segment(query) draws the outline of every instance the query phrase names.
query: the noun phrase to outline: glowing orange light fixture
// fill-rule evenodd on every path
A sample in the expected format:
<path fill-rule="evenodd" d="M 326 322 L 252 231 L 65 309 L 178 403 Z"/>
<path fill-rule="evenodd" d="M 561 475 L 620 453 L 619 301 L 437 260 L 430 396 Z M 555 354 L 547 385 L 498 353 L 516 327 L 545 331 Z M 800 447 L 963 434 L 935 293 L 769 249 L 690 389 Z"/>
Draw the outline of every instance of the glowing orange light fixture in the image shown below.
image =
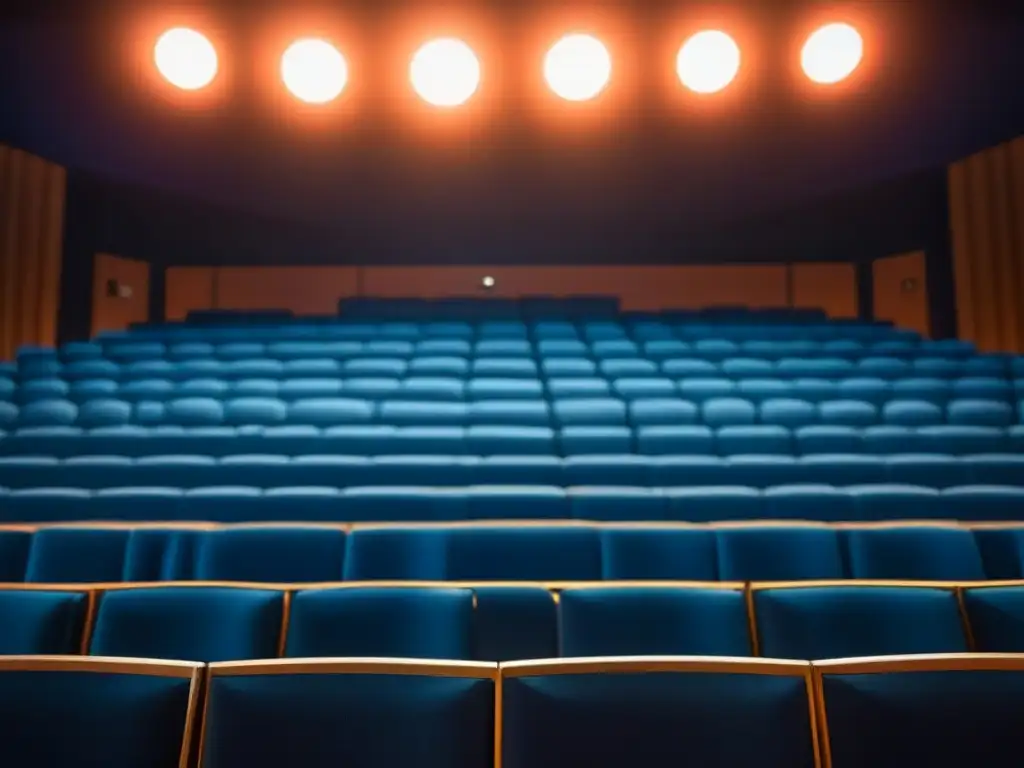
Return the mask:
<path fill-rule="evenodd" d="M 694 35 L 687 40 L 678 52 L 676 66 L 678 76 L 683 85 L 696 93 L 709 94 L 721 91 L 733 81 L 738 74 L 741 59 L 738 45 L 727 33 L 716 30 L 705 30 Z"/>
<path fill-rule="evenodd" d="M 481 78 L 481 67 L 475 53 L 464 41 L 454 38 L 439 38 L 426 43 L 414 54 L 410 66 L 410 79 L 414 89 L 426 102 L 434 106 L 445 108 L 456 107 L 466 102 L 478 89 Z"/>
<path fill-rule="evenodd" d="M 573 34 L 564 37 L 554 44 L 547 54 L 544 63 L 544 76 L 549 86 L 555 94 L 568 101 L 585 101 L 595 98 L 607 85 L 610 79 L 612 68 L 611 57 L 606 47 L 597 38 L 583 34 Z"/>
<path fill-rule="evenodd" d="M 847 78 L 857 69 L 863 57 L 863 40 L 859 32 L 849 24 L 841 23 L 833 23 L 819 29 L 809 36 L 802 50 L 801 59 L 802 68 L 809 79 L 816 83 L 828 85 L 837 83 Z"/>
<path fill-rule="evenodd" d="M 210 40 L 196 30 L 180 27 L 166 31 L 158 40 L 154 49 L 154 58 L 157 69 L 171 84 L 181 89 L 192 91 L 202 89 L 212 82 L 218 72 L 218 59 L 217 54 Z"/>
<path fill-rule="evenodd" d="M 337 98 L 345 88 L 348 80 L 348 68 L 345 59 L 339 50 L 324 40 L 308 38 L 296 41 L 286 50 L 282 57 L 281 68 L 282 79 L 290 92 L 302 101 L 312 104 L 325 104 Z"/>

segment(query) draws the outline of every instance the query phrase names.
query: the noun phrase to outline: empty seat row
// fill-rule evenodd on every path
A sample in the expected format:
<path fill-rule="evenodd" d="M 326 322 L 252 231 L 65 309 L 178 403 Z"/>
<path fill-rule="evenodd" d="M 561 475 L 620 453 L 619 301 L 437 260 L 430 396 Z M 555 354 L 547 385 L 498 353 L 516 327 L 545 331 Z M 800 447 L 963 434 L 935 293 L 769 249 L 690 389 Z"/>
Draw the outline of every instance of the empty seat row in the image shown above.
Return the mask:
<path fill-rule="evenodd" d="M 971 581 L 1022 578 L 1024 525 L 966 527 L 935 523 L 837 527 L 804 523 L 700 526 L 505 525 L 482 526 L 363 526 L 347 531 L 339 527 L 296 525 L 215 527 L 205 526 L 56 526 L 37 529 L 0 527 L 0 581 L 40 583 L 101 583 L 161 581 L 230 581 L 275 583 L 391 580 L 557 582 L 616 580 L 757 581 L 856 579 Z"/>
<path fill-rule="evenodd" d="M 542 587 L 387 586 L 307 589 L 288 593 L 271 589 L 206 585 L 149 587 L 135 586 L 104 591 L 92 602 L 87 592 L 0 589 L 0 655 L 89 653 L 97 656 L 192 660 L 210 662 L 254 659 L 368 657 L 503 661 L 532 658 L 642 656 L 767 657 L 785 659 L 821 659 L 885 655 L 981 652 L 1024 653 L 1024 585 L 959 588 L 921 586 L 828 584 L 810 585 L 754 585 L 749 594 L 740 586 L 635 586 L 567 588 L 555 597 Z"/>
<path fill-rule="evenodd" d="M 31 427 L 0 434 L 0 456 L 47 456 L 62 457 L 98 455 L 149 456 L 168 454 L 195 454 L 217 456 L 244 454 L 388 456 L 403 455 L 473 456 L 529 456 L 628 455 L 699 457 L 750 455 L 752 461 L 790 468 L 801 462 L 832 464 L 834 456 L 855 456 L 851 461 L 864 463 L 876 456 L 903 454 L 935 454 L 952 455 L 1024 453 L 1024 425 L 1004 428 L 960 425 L 913 427 L 889 425 L 862 428 L 838 425 L 818 425 L 790 429 L 776 425 L 728 426 L 715 429 L 705 425 L 645 426 L 634 429 L 623 425 L 573 425 L 555 429 L 545 426 L 402 426 L 351 423 L 337 426 L 288 425 L 280 426 L 156 426 L 122 425 L 87 429 L 69 426 Z M 778 469 L 789 479 L 771 482 L 819 482 L 818 476 Z M 319 413 L 311 407 L 308 418 L 329 419 L 337 415 L 332 411 Z M 640 456 L 625 461 L 648 461 Z"/>
<path fill-rule="evenodd" d="M 515 519 L 703 522 L 725 520 L 794 519 L 833 522 L 914 519 L 947 519 L 971 521 L 1022 521 L 1022 488 L 1006 486 L 968 486 L 943 489 L 888 484 L 839 487 L 806 484 L 759 489 L 741 486 L 687 486 L 666 488 L 632 487 L 474 486 L 466 488 L 427 486 L 355 486 L 344 489 L 315 486 L 264 489 L 248 486 L 217 486 L 183 490 L 163 487 L 129 487 L 94 490 L 59 488 L 0 489 L 0 522 L 35 523 L 70 521 L 145 521 L 150 520 L 236 522 L 281 521 L 348 522 L 511 520 Z"/>
<path fill-rule="evenodd" d="M 979 367 L 1004 372 L 1013 368 L 1011 357 L 998 355 L 976 356 L 972 346 L 939 342 L 880 341 L 866 344 L 851 340 L 819 342 L 811 341 L 749 341 L 737 343 L 721 339 L 682 340 L 671 338 L 632 340 L 625 335 L 591 339 L 569 329 L 560 337 L 541 336 L 530 339 L 525 331 L 505 337 L 482 338 L 474 341 L 466 338 L 429 338 L 421 340 L 403 340 L 384 337 L 366 341 L 354 340 L 262 341 L 164 343 L 129 339 L 67 344 L 59 349 L 26 348 L 19 351 L 17 360 L 27 366 L 54 362 L 75 363 L 104 360 L 126 363 L 154 361 L 236 360 L 254 358 L 293 360 L 308 358 L 350 359 L 362 356 L 406 358 L 420 356 L 447 355 L 461 357 L 516 356 L 614 358 L 645 357 L 655 359 L 691 357 L 704 360 L 751 359 L 757 361 L 804 358 L 854 360 L 879 357 L 914 360 L 930 357 L 952 360 L 979 361 Z"/>
<path fill-rule="evenodd" d="M 832 380 L 755 378 L 736 380 L 715 377 L 674 379 L 655 376 L 606 379 L 592 376 L 556 377 L 547 379 L 487 377 L 462 379 L 443 372 L 399 378 L 389 377 L 337 377 L 311 371 L 307 374 L 280 378 L 188 378 L 180 380 L 149 378 L 121 382 L 106 378 L 67 381 L 53 377 L 28 380 L 18 387 L 10 380 L 0 379 L 0 401 L 26 405 L 45 400 L 70 400 L 77 404 L 110 398 L 128 401 L 166 401 L 197 396 L 225 400 L 248 397 L 266 397 L 287 400 L 344 397 L 379 400 L 390 399 L 451 401 L 615 398 L 630 401 L 655 398 L 679 399 L 698 404 L 717 399 L 734 398 L 759 403 L 793 400 L 814 404 L 832 401 L 862 401 L 877 407 L 896 402 L 914 402 L 939 407 L 956 400 L 989 400 L 1007 404 L 1024 398 L 1024 380 L 1011 381 L 990 377 L 975 377 L 947 380 L 935 378 L 908 378 L 891 383 L 875 376 Z"/>
<path fill-rule="evenodd" d="M 1016 412 L 1009 403 L 982 399 L 954 399 L 944 408 L 924 401 L 896 400 L 880 408 L 861 400 L 836 400 L 815 404 L 797 399 L 771 399 L 759 404 L 741 398 L 723 397 L 711 398 L 699 403 L 668 396 L 645 396 L 629 400 L 607 397 L 543 399 L 482 399 L 466 403 L 443 397 L 443 390 L 407 392 L 404 399 L 367 400 L 350 397 L 305 397 L 291 401 L 273 397 L 238 397 L 223 401 L 210 397 L 183 397 L 162 402 L 144 401 L 135 403 L 110 397 L 90 400 L 80 405 L 65 399 L 41 399 L 18 407 L 0 402 L 0 428 L 19 430 L 40 427 L 79 427 L 87 429 L 128 426 L 219 427 L 332 426 L 376 423 L 393 426 L 611 426 L 626 427 L 705 425 L 712 428 L 761 426 L 779 431 L 815 425 L 855 427 L 869 427 L 881 424 L 898 427 L 978 426 L 1003 428 L 1013 426 L 1024 416 L 1024 399 Z"/>
<path fill-rule="evenodd" d="M 350 377 L 401 377 L 405 376 L 502 377 L 519 379 L 601 377 L 606 379 L 662 376 L 674 379 L 818 379 L 831 381 L 863 377 L 896 380 L 925 377 L 945 379 L 991 377 L 1004 382 L 1008 378 L 1024 378 L 1024 371 L 1000 358 L 974 357 L 961 360 L 950 358 L 921 358 L 911 362 L 892 357 L 873 357 L 852 361 L 839 358 L 782 358 L 775 361 L 759 358 L 729 358 L 719 362 L 689 357 L 653 358 L 641 357 L 608 357 L 594 361 L 568 349 L 562 357 L 541 354 L 539 361 L 529 356 L 481 356 L 472 359 L 458 356 L 378 357 L 355 357 L 341 361 L 321 355 L 282 361 L 270 358 L 248 358 L 233 360 L 198 359 L 181 361 L 152 360 L 122 364 L 102 358 L 62 364 L 54 359 L 27 359 L 17 364 L 16 379 L 23 383 L 38 379 L 56 378 L 71 381 L 98 379 L 133 381 L 148 379 L 240 378 Z"/>
<path fill-rule="evenodd" d="M 204 766 L 299 764 L 307 768 L 423 763 L 432 768 L 553 768 L 572 756 L 576 764 L 603 768 L 681 764 L 813 768 L 825 752 L 830 768 L 903 768 L 908 754 L 932 766 L 1014 764 L 1023 720 L 1017 702 L 1024 683 L 1024 661 L 1017 657 L 944 656 L 815 662 L 678 658 L 555 660 L 504 664 L 351 659 L 212 664 L 208 671 L 204 706 L 200 706 L 202 667 L 196 664 L 79 658 L 26 658 L 0 662 L 0 697 L 13 703 L 0 722 L 0 739 L 22 765 L 57 766 L 69 763 L 116 768 L 186 766 L 193 743 Z"/>
<path fill-rule="evenodd" d="M 0 457 L 0 489 L 75 488 L 94 490 L 124 487 L 163 487 L 185 489 L 215 486 L 247 486 L 267 489 L 313 487 L 338 489 L 362 486 L 502 486 L 515 485 L 564 487 L 599 486 L 646 488 L 711 486 L 776 487 L 795 483 L 844 486 L 871 484 L 913 485 L 937 489 L 974 485 L 1024 486 L 1024 456 L 1016 454 L 985 454 L 961 457 L 937 454 L 900 454 L 892 456 L 827 455 L 775 460 L 771 457 L 743 455 L 728 457 L 684 456 L 654 456 L 608 454 L 568 456 L 472 456 L 412 455 L 376 456 L 316 455 L 296 456 L 257 454 L 215 456 L 181 454 L 145 456 L 74 456 L 64 459 L 44 456 Z"/>

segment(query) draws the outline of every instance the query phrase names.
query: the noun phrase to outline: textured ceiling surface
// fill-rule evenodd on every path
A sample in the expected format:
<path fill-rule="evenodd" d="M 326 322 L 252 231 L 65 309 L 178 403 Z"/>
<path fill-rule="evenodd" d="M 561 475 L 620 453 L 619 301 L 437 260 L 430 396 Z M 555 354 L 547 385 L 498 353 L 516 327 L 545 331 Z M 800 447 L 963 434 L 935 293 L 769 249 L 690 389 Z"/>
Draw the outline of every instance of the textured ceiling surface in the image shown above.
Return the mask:
<path fill-rule="evenodd" d="M 633 228 L 717 225 L 947 163 L 1024 131 L 1024 4 L 922 0 L 876 0 L 833 5 L 816 2 L 640 2 L 556 4 L 532 0 L 451 4 L 386 0 L 310 5 L 280 2 L 178 4 L 34 1 L 19 14 L 13 3 L 0 22 L 0 139 L 76 168 L 238 209 L 327 224 L 386 219 L 399 227 L 405 215 L 470 230 L 593 221 Z M 442 114 L 425 106 L 410 93 L 406 76 L 409 54 L 420 41 L 439 34 L 461 35 L 480 53 L 484 75 L 481 90 L 467 108 Z M 337 106 L 321 110 L 304 108 L 281 92 L 276 60 L 289 38 L 309 32 L 335 39 L 349 56 L 351 83 Z M 544 47 L 572 29 L 590 30 L 609 44 L 614 62 L 612 85 L 596 103 L 572 106 L 551 97 L 539 82 Z M 202 97 L 186 98 L 160 83 L 151 64 L 152 42 L 162 29 L 182 22 L 210 32 L 223 64 L 214 88 Z M 698 98 L 683 91 L 672 73 L 675 53 L 684 37 L 707 25 L 731 31 L 744 53 L 740 80 L 717 97 Z M 855 79 L 833 89 L 812 89 L 794 68 L 804 34 L 832 18 L 853 20 L 865 34 L 867 56 Z"/>

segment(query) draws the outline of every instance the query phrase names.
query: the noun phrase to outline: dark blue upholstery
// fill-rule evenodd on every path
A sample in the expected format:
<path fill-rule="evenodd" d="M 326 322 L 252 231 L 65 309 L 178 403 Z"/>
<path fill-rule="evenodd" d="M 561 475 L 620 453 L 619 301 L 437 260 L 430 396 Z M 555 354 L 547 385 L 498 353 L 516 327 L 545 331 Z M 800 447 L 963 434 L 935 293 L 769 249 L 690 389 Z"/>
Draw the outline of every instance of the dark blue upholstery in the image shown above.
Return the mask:
<path fill-rule="evenodd" d="M 1019 660 L 1008 661 L 955 659 L 945 661 L 913 661 L 823 665 L 820 669 L 828 738 L 826 745 L 834 768 L 903 768 L 908 765 L 956 768 L 967 765 L 989 766 L 1018 764 L 1024 712 L 1020 705 L 1024 692 L 1024 669 Z"/>
<path fill-rule="evenodd" d="M 754 607 L 760 652 L 765 656 L 778 658 L 819 659 L 895 654 L 964 652 L 968 650 L 956 594 L 950 589 L 907 587 L 838 585 L 834 586 L 763 589 L 754 591 Z"/>
<path fill-rule="evenodd" d="M 469 589 L 421 588 L 340 588 L 299 591 L 291 597 L 285 656 L 292 657 L 393 657 L 439 659 L 470 659 L 472 654 L 473 594 Z"/>
<path fill-rule="evenodd" d="M 548 589 L 532 586 L 478 586 L 474 588 L 475 604 L 473 615 L 473 658 L 482 661 L 504 661 L 526 659 L 552 658 L 558 656 L 558 618 L 555 601 Z"/>
<path fill-rule="evenodd" d="M 988 653 L 1024 653 L 1024 586 L 1002 586 L 1000 587 L 968 588 L 963 591 L 963 601 L 976 651 Z"/>
<path fill-rule="evenodd" d="M 502 689 L 502 765 L 506 768 L 562 768 L 568 764 L 608 768 L 626 766 L 684 765 L 759 766 L 763 768 L 811 768 L 814 764 L 806 672 L 802 665 L 793 665 L 786 674 L 750 674 L 747 667 L 732 675 L 729 667 L 681 661 L 663 663 L 611 661 L 580 667 L 566 661 L 562 667 L 546 664 L 531 671 L 528 665 L 504 670 Z"/>
<path fill-rule="evenodd" d="M 208 662 L 244 659 L 264 659 L 277 657 L 283 619 L 283 592 L 242 588 L 196 587 L 137 588 L 109 591 L 100 598 L 90 649 L 92 655 L 179 659 Z"/>
<path fill-rule="evenodd" d="M 745 598 L 742 590 L 680 587 L 646 587 L 624 588 L 607 587 L 562 590 L 559 603 L 560 633 L 560 656 L 693 655 L 709 656 L 749 656 L 752 652 Z"/>
<path fill-rule="evenodd" d="M 321 582 L 336 581 L 342 578 L 346 536 L 343 530 L 335 528 L 303 526 L 229 528 L 208 532 L 201 538 L 197 553 L 195 579 L 213 581 L 290 582 Z"/>
<path fill-rule="evenodd" d="M 80 653 L 89 599 L 87 592 L 57 592 L 22 589 L 1 589 L 0 594 L 0 656 L 38 654 L 68 655 Z"/>
<path fill-rule="evenodd" d="M 339 766 L 421 765 L 430 768 L 492 768 L 494 753 L 494 668 L 458 669 L 460 676 L 444 676 L 417 668 L 406 674 L 393 672 L 394 666 L 346 665 L 342 661 L 333 672 L 292 666 L 285 674 L 246 674 L 238 668 L 229 677 L 214 669 L 210 685 L 203 755 L 203 768 L 225 768 L 242 765 L 258 768 L 299 764 L 308 768 L 335 768 Z"/>
<path fill-rule="evenodd" d="M 182 763 L 191 692 L 198 687 L 198 669 L 179 664 L 172 674 L 157 671 L 143 663 L 65 659 L 0 661 L 0 736 L 6 765 L 57 768 L 73 765 L 85 768 L 178 768 Z"/>
<path fill-rule="evenodd" d="M 985 569 L 972 533 L 968 530 L 951 526 L 911 526 L 867 528 L 846 530 L 845 535 L 849 556 L 850 575 L 854 578 L 863 579 L 970 581 L 986 579 Z"/>

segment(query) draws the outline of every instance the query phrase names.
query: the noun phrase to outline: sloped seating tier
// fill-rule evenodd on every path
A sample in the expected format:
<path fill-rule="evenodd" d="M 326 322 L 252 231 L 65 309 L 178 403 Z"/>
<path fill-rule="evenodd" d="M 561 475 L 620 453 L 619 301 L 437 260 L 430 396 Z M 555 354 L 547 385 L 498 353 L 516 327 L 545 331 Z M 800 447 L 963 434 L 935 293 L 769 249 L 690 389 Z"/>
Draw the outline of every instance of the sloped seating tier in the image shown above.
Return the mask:
<path fill-rule="evenodd" d="M 308 768 L 417 762 L 431 768 L 555 768 L 570 754 L 597 768 L 666 764 L 757 765 L 766 768 L 862 767 L 900 768 L 910 753 L 935 766 L 1014 764 L 1023 720 L 1018 704 L 1024 685 L 1024 659 L 1014 655 L 946 654 L 811 662 L 762 659 L 671 657 L 559 659 L 501 663 L 384 659 L 296 659 L 204 664 L 67 657 L 24 657 L 0 661 L 0 699 L 17 703 L 0 720 L 0 736 L 19 764 L 48 767 L 67 764 L 69 756 L 82 765 L 175 767 L 187 764 L 195 744 L 204 768 L 296 762 Z M 205 706 L 200 706 L 200 677 L 207 675 Z"/>
<path fill-rule="evenodd" d="M 108 521 L 205 521 L 223 523 L 302 521 L 329 523 L 545 520 L 706 522 L 769 519 L 807 520 L 823 522 L 873 522 L 904 519 L 1008 522 L 1021 520 L 1024 507 L 1024 488 L 998 485 L 955 486 L 938 490 L 929 487 L 886 483 L 844 485 L 808 484 L 773 486 L 763 487 L 704 485 L 663 487 L 514 485 L 454 487 L 425 486 L 281 487 L 266 489 L 249 486 L 212 486 L 187 489 L 160 487 L 123 487 L 92 490 L 77 488 L 30 488 L 0 492 L 0 523 L 37 523 Z M 869 480 L 855 473 L 832 478 L 835 482 Z"/>
<path fill-rule="evenodd" d="M 933 453 L 899 453 L 892 455 L 830 453 L 798 457 L 740 454 L 734 456 L 666 455 L 654 456 L 612 453 L 558 457 L 538 455 L 506 456 L 395 455 L 385 456 L 331 455 L 146 455 L 142 456 L 90 455 L 62 458 L 40 455 L 0 457 L 0 488 L 17 489 L 80 488 L 90 490 L 154 487 L 186 490 L 217 486 L 238 486 L 275 490 L 290 496 L 299 488 L 321 489 L 317 493 L 370 486 L 420 487 L 429 485 L 448 488 L 483 486 L 481 493 L 501 491 L 486 486 L 555 486 L 563 495 L 580 486 L 610 486 L 648 488 L 652 494 L 666 495 L 663 489 L 708 486 L 734 486 L 766 489 L 789 485 L 913 485 L 939 489 L 970 485 L 1024 486 L 1024 455 L 996 453 L 956 456 Z M 623 519 L 633 517 L 625 508 Z"/>
<path fill-rule="evenodd" d="M 1024 524 L 979 524 L 972 527 L 931 521 L 861 525 L 760 522 L 755 523 L 700 525 L 546 523 L 435 525 L 328 526 L 302 525 L 169 525 L 11 526 L 0 529 L 0 582 L 52 584 L 186 581 L 309 583 L 345 581 L 501 582 L 684 581 L 717 582 L 843 580 L 979 581 L 1024 579 Z"/>
<path fill-rule="evenodd" d="M 1023 651 L 1024 647 L 1024 581 L 973 585 L 851 582 L 704 584 L 662 582 L 650 585 L 633 584 L 570 586 L 556 592 L 539 585 L 351 585 L 314 588 L 215 584 L 129 585 L 93 590 L 0 588 L 0 652 L 4 654 L 89 654 L 102 657 L 181 658 L 210 662 L 264 658 L 405 658 L 499 661 L 535 658 L 628 656 L 766 657 L 798 660 L 872 655 Z"/>

